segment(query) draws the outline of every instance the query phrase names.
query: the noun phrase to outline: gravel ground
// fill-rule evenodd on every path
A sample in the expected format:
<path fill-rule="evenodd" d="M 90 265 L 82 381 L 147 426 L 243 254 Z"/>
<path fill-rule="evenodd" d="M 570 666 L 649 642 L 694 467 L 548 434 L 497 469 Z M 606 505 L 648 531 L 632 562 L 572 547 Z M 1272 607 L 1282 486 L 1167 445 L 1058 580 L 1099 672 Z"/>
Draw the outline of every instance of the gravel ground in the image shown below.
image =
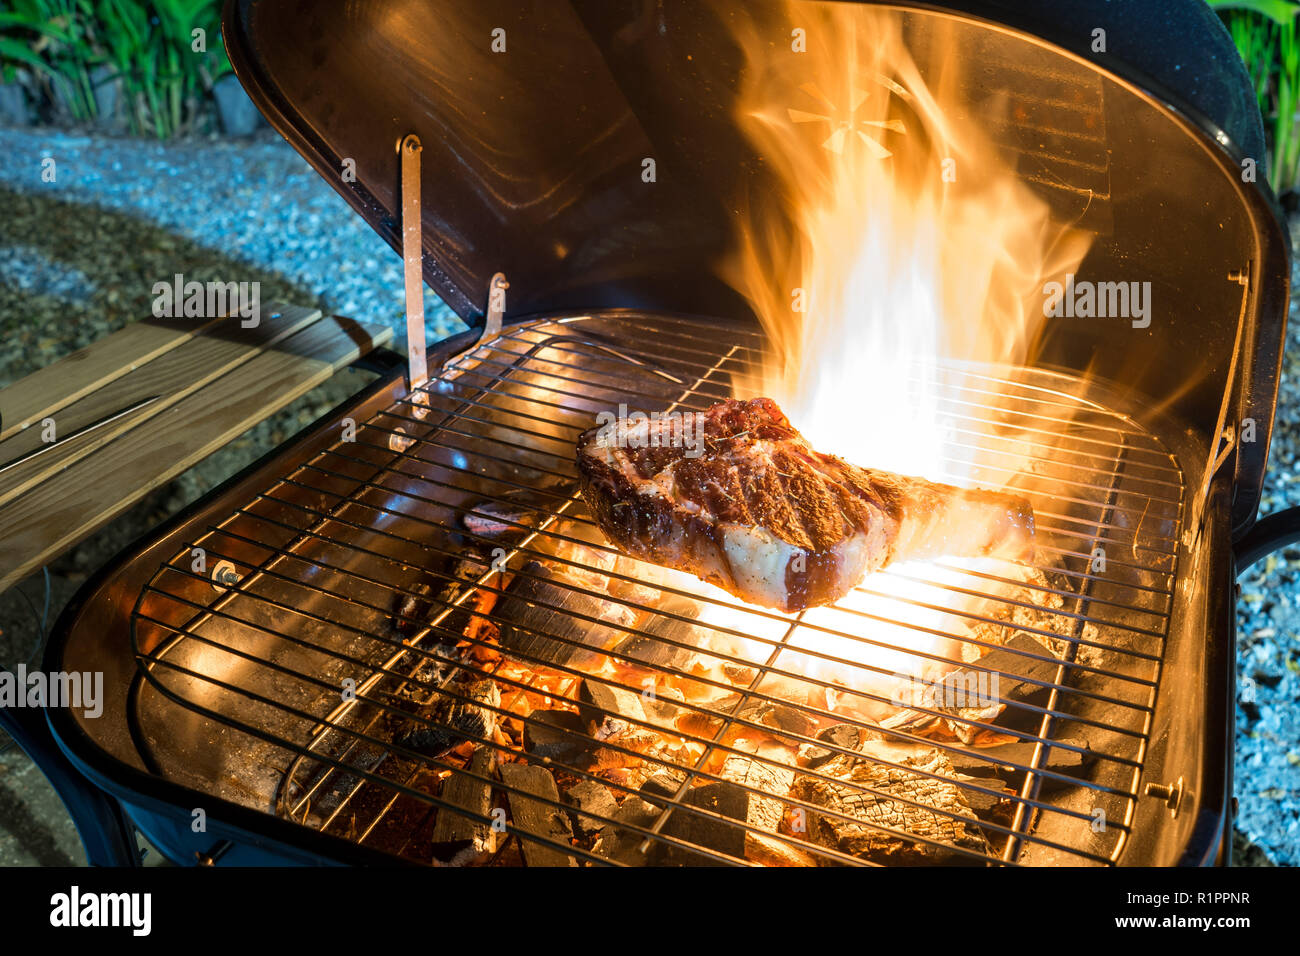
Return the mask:
<path fill-rule="evenodd" d="M 53 133 L 0 130 L 0 210 L 0 387 L 148 313 L 153 283 L 181 271 L 187 278 L 261 281 L 263 302 L 278 298 L 393 327 L 402 336 L 401 261 L 287 145 L 270 135 L 243 142 L 201 141 L 167 145 Z M 1241 807 L 1235 859 L 1253 865 L 1300 864 L 1300 560 L 1296 547 L 1259 566 L 1242 580 L 1236 792 Z M 152 495 L 50 567 L 48 623 L 94 569 L 137 537 L 319 416 L 364 384 L 363 373 L 348 372 L 313 392 Z M 1264 512 L 1300 504 L 1300 318 L 1293 307 Z M 45 602 L 45 578 L 37 576 L 0 596 L 0 665 L 32 655 Z M 65 820 L 24 820 L 19 841 L 5 824 L 5 774 L 0 772 L 0 862 L 36 862 L 76 856 Z M 429 293 L 430 339 L 436 340 L 464 326 Z M 56 160 L 56 183 L 41 181 L 42 158 Z M 21 765 L 0 768 L 17 775 Z"/>

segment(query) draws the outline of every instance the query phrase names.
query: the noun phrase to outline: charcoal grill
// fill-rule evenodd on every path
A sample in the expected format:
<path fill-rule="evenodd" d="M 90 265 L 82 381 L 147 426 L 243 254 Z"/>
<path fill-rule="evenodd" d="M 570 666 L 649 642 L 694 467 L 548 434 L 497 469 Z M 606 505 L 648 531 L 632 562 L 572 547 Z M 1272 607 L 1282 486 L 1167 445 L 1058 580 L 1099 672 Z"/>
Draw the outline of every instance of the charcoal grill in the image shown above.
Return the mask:
<path fill-rule="evenodd" d="M 465 862 L 466 843 L 438 839 L 440 819 L 505 828 L 474 863 L 1175 864 L 1218 860 L 1229 817 L 1233 685 L 1232 542 L 1252 527 L 1272 418 L 1287 296 L 1288 255 L 1268 188 L 1242 178 L 1243 160 L 1264 151 L 1248 82 L 1225 34 L 1200 3 L 1127 4 L 893 5 L 921 48 L 941 21 L 980 52 L 986 91 L 1026 98 L 1000 143 L 1054 207 L 1092 223 L 1099 237 L 1080 275 L 1152 279 L 1166 306 L 1143 337 L 1118 339 L 1114 326 L 1051 325 L 1021 367 L 949 363 L 936 371 L 954 472 L 928 476 L 1014 489 L 1031 500 L 1040 525 L 1033 562 L 944 560 L 886 568 L 833 607 L 782 615 L 659 577 L 606 545 L 576 493 L 572 442 L 602 411 L 619 406 L 696 411 L 732 395 L 769 346 L 741 300 L 714 277 L 709 258 L 728 243 L 726 178 L 763 179 L 729 124 L 725 4 L 580 3 L 539 11 L 488 2 L 469 12 L 419 3 L 372 7 L 231 2 L 225 26 L 233 63 L 263 112 L 392 245 L 402 247 L 396 144 L 416 133 L 423 151 L 423 277 L 478 329 L 430 349 L 427 383 L 399 369 L 124 554 L 85 588 L 60 620 L 46 656 L 47 669 L 103 669 L 110 695 L 100 720 L 52 710 L 48 722 L 99 825 L 120 810 L 173 860 L 206 862 Z M 978 678 L 998 651 L 998 717 L 847 686 L 830 673 L 889 674 L 901 659 L 949 663 Z M 491 715 L 525 742 L 547 732 L 547 755 L 476 723 L 456 738 L 545 770 L 559 790 L 412 741 L 455 701 Z M 857 752 L 817 732 L 845 720 L 877 741 L 868 772 L 848 786 L 827 768 Z M 624 804 L 575 816 L 568 792 L 596 780 Z M 620 179 L 647 154 L 678 174 L 652 191 Z M 626 691 L 642 703 L 626 710 L 579 697 L 584 680 Z M 499 27 L 514 43 L 508 70 L 468 41 Z M 621 722 L 606 741 L 553 716 L 580 708 L 585 718 Z M 490 276 L 509 276 L 508 320 L 489 307 Z M 450 780 L 491 785 L 486 804 L 451 798 Z M 1078 91 L 1065 122 L 1047 123 L 1054 91 Z M 471 700 L 466 679 L 494 681 L 500 702 Z M 1093 26 L 1109 28 L 1111 54 L 1089 55 Z M 568 838 L 574 824 L 603 830 L 600 844 Z M 1235 439 L 1243 419 L 1255 419 L 1255 443 Z M 344 158 L 356 160 L 357 183 L 338 176 Z"/>

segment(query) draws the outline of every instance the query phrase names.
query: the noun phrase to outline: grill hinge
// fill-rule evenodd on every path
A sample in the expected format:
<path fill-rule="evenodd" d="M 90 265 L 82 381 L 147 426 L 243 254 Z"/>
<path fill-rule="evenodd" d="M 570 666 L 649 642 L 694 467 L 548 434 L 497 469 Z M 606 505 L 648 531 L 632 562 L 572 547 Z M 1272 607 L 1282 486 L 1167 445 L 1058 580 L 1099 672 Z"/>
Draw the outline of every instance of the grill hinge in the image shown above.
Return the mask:
<path fill-rule="evenodd" d="M 450 368 L 461 358 L 472 353 L 481 346 L 497 338 L 502 328 L 503 316 L 506 306 L 506 290 L 510 287 L 503 272 L 497 272 L 491 277 L 485 313 L 485 322 L 483 330 L 473 346 L 466 350 L 450 358 L 442 366 L 447 373 L 443 378 L 450 380 L 457 377 L 460 370 Z"/>

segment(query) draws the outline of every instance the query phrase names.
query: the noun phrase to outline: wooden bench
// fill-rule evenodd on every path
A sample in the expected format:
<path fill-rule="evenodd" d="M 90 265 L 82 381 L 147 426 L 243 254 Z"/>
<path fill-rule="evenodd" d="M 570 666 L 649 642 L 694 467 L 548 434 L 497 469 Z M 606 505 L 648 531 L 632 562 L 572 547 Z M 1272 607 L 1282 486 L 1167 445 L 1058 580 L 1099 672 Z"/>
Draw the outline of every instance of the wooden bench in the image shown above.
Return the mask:
<path fill-rule="evenodd" d="M 143 497 L 328 378 L 391 340 L 393 331 L 293 306 L 267 305 L 256 328 L 243 328 L 239 319 L 140 320 L 0 391 L 0 592 L 8 588 L 105 525 Z"/>

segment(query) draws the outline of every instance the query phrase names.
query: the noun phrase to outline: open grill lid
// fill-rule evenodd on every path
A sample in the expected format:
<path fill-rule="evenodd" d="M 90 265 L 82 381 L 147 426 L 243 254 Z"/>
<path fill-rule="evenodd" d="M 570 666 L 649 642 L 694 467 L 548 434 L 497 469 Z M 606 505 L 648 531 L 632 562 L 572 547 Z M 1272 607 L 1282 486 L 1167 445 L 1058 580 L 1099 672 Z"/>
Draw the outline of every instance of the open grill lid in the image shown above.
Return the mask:
<path fill-rule="evenodd" d="M 421 138 L 423 271 L 427 283 L 467 322 L 482 324 L 492 274 L 507 274 L 511 316 L 610 307 L 752 319 L 747 301 L 718 278 L 719 263 L 733 250 L 744 204 L 770 201 L 774 229 L 783 215 L 768 165 L 755 153 L 736 119 L 737 79 L 745 60 L 731 33 L 739 11 L 762 20 L 783 41 L 794 26 L 786 4 L 687 0 L 479 0 L 471 4 L 439 0 L 228 0 L 223 25 L 230 58 L 246 90 L 271 122 L 396 251 L 401 249 L 398 142 L 411 133 Z M 939 24 L 954 30 L 970 65 L 970 110 L 998 97 L 1022 97 L 1014 122 L 994 136 L 1010 164 L 1067 220 L 1092 230 L 1098 238 L 1079 272 L 1106 281 L 1152 281 L 1160 320 L 1119 348 L 1112 326 L 1049 323 L 1032 361 L 1124 382 L 1159 401 L 1175 395 L 1172 411 L 1209 436 L 1230 393 L 1232 421 L 1253 417 L 1264 432 L 1237 453 L 1237 529 L 1254 517 L 1276 391 L 1289 274 L 1287 243 L 1263 174 L 1264 142 L 1250 81 L 1226 31 L 1200 0 L 966 0 L 944 4 L 882 4 L 906 11 L 909 45 L 939 42 Z M 1242 161 L 1258 158 L 1258 182 L 1243 182 Z M 1246 289 L 1226 276 L 1246 272 Z"/>
<path fill-rule="evenodd" d="M 735 78 L 743 60 L 729 34 L 726 4 L 696 0 L 449 1 L 230 0 L 224 26 L 229 55 L 243 84 L 268 119 L 400 254 L 397 142 L 411 132 L 421 138 L 425 279 L 466 321 L 481 323 L 490 276 L 501 270 L 511 278 L 513 313 L 617 305 L 704 314 L 743 314 L 744 306 L 714 278 L 716 259 L 727 250 L 735 220 L 733 183 L 763 176 L 762 162 L 749 149 L 734 120 Z M 1043 37 L 1097 63 L 1097 69 L 1136 78 L 1138 85 L 1195 117 L 1208 139 L 1219 136 L 1226 152 L 1262 157 L 1263 137 L 1248 78 L 1226 32 L 1200 0 L 1059 3 L 1049 0 L 944 3 Z M 989 87 L 1024 87 L 1026 76 L 1011 67 L 1024 53 L 1016 49 L 1002 77 L 991 71 Z M 1106 29 L 1107 53 L 1091 53 L 1097 27 Z M 655 159 L 655 183 L 644 182 L 644 160 Z M 1063 62 L 1060 70 L 1084 76 L 1090 70 Z M 1188 145 L 1152 142 L 1152 153 Z M 1003 34 L 1002 44 L 1013 50 L 1025 43 Z M 771 3 L 774 31 L 782 27 Z"/>

